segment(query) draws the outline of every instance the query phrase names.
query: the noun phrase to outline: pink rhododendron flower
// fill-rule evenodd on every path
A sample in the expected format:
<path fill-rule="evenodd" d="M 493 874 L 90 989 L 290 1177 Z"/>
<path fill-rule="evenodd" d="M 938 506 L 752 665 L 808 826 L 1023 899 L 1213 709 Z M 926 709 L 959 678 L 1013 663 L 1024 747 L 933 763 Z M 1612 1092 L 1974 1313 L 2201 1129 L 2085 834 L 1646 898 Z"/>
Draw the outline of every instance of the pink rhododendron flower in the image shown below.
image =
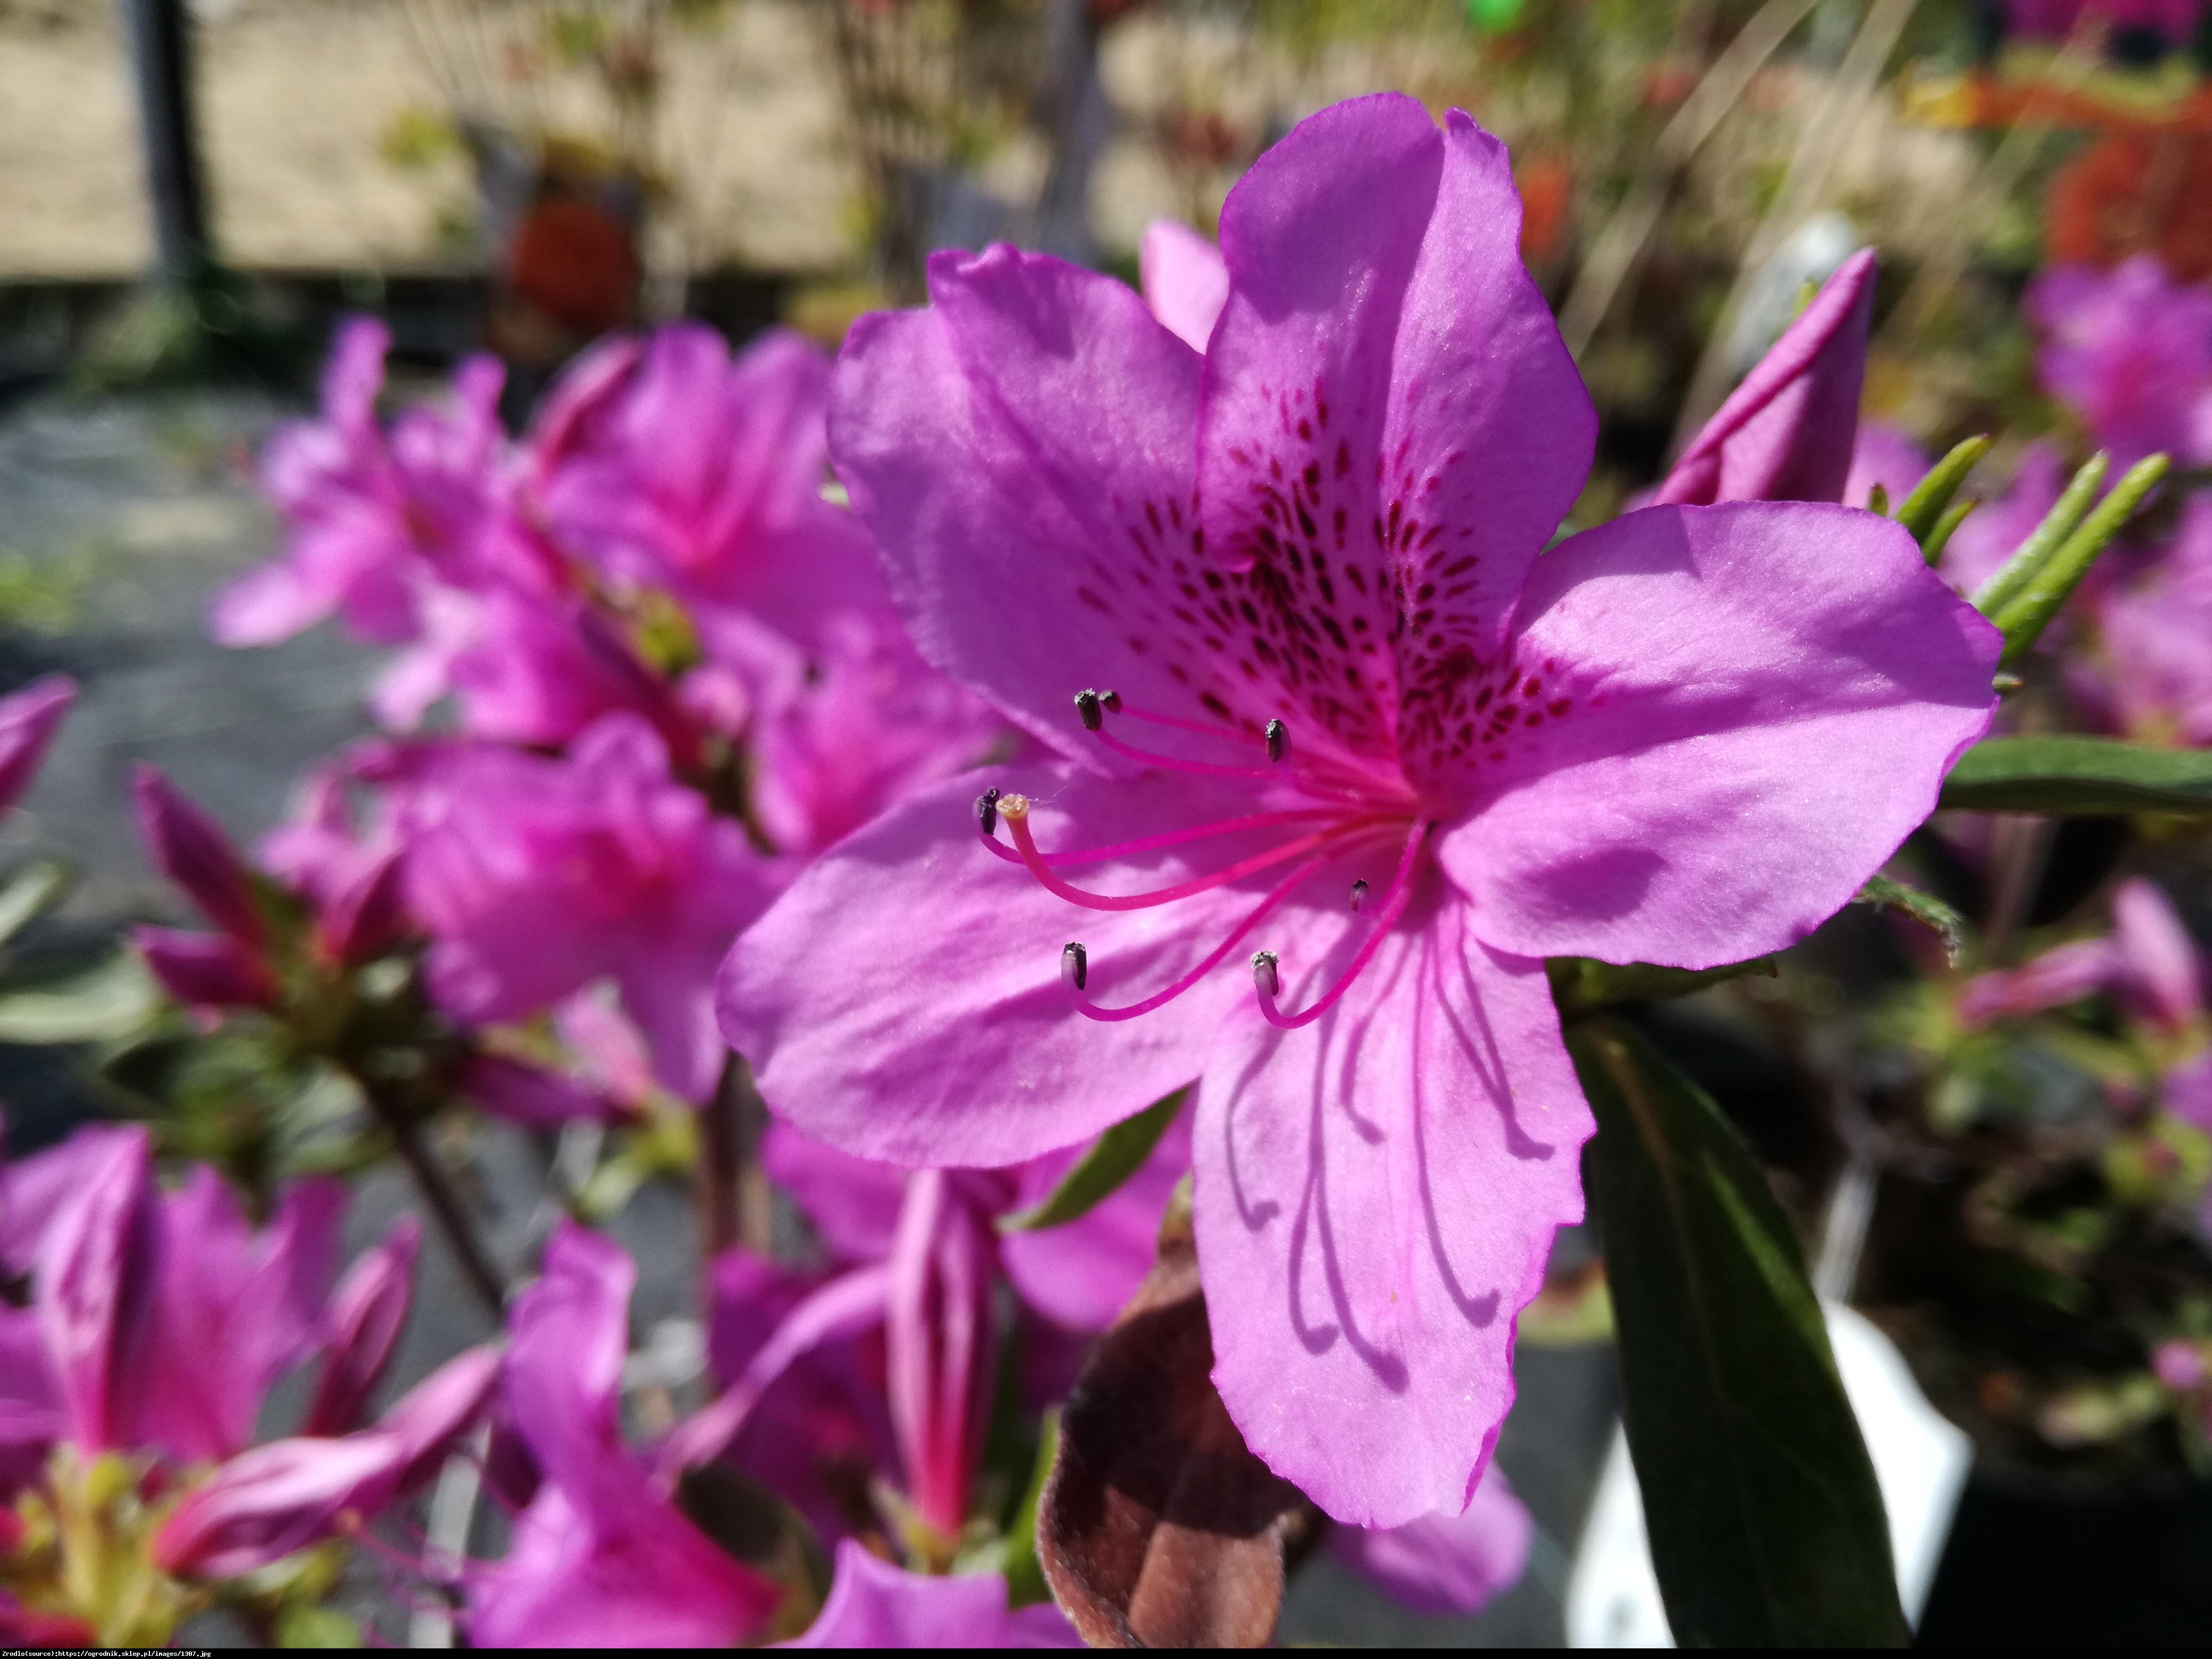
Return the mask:
<path fill-rule="evenodd" d="M 76 682 L 66 675 L 46 675 L 0 700 L 0 813 L 14 806 L 29 789 L 58 730 L 73 706 L 77 690 Z"/>
<path fill-rule="evenodd" d="M 903 1649 L 1076 1648 L 1084 1645 L 1066 1617 L 1049 1603 L 1009 1610 L 1005 1579 L 994 1573 L 931 1577 L 908 1573 L 872 1554 L 854 1540 L 845 1540 L 837 1549 L 835 1580 L 821 1612 L 805 1633 L 779 1646 L 805 1649 Z"/>
<path fill-rule="evenodd" d="M 1486 1469 L 1468 1509 L 1462 1514 L 1425 1516 L 1396 1528 L 1380 1529 L 1337 1527 L 1328 1534 L 1329 1553 L 1378 1585 L 1407 1607 L 1429 1613 L 1470 1613 L 1519 1582 L 1526 1566 L 1534 1523 L 1494 1462 Z"/>
<path fill-rule="evenodd" d="M 2108 692 L 2116 722 L 2131 735 L 2146 740 L 2212 746 L 2212 497 L 2199 493 L 2186 501 L 2174 542 L 2157 564 L 2134 583 L 2107 592 L 2097 611 L 2102 644 L 2095 671 Z"/>
<path fill-rule="evenodd" d="M 1842 501 L 1852 459 L 1875 289 L 1875 258 L 1869 249 L 1855 255 L 1837 270 L 1687 447 L 1656 494 L 1657 505 L 1752 501 Z"/>
<path fill-rule="evenodd" d="M 672 779 L 666 748 L 642 720 L 620 714 L 602 717 L 559 760 L 483 744 L 460 744 L 416 756 L 412 781 L 393 785 L 400 796 L 409 908 L 434 939 L 426 966 L 433 993 L 455 1018 L 479 1024 L 524 1018 L 604 977 L 619 985 L 625 1010 L 648 1037 L 659 1079 L 676 1095 L 696 1102 L 712 1089 L 724 1058 L 710 1004 L 714 967 L 740 928 L 763 908 L 781 879 L 779 866 L 752 851 L 738 823 L 714 814 L 702 795 Z"/>
<path fill-rule="evenodd" d="M 1504 149 L 1458 113 L 1441 132 L 1413 100 L 1377 95 L 1312 117 L 1255 166 L 1223 213 L 1230 296 L 1202 359 L 1113 281 L 1006 248 L 932 260 L 930 310 L 865 319 L 848 337 L 830 413 L 833 454 L 922 652 L 1063 758 L 978 774 L 898 806 L 817 860 L 731 956 L 721 986 L 724 1028 L 779 1115 L 849 1152 L 913 1164 L 1006 1166 L 1079 1141 L 1195 1077 L 1194 1220 L 1224 1398 L 1252 1449 L 1340 1519 L 1390 1526 L 1469 1502 L 1509 1402 L 1514 1315 L 1539 1289 L 1553 1230 L 1582 1214 L 1577 1153 L 1592 1126 L 1561 1043 L 1540 958 L 1560 953 L 1704 967 L 1779 949 L 1839 908 L 1931 809 L 1943 771 L 1988 725 L 1997 636 L 1929 574 L 1908 535 L 1870 514 L 1804 503 L 1650 508 L 1541 551 L 1581 487 L 1594 442 L 1593 411 L 1516 246 L 1519 214 Z"/>
<path fill-rule="evenodd" d="M 570 373 L 574 390 L 556 395 L 539 437 L 540 497 L 553 535 L 620 583 L 668 592 L 684 605 L 714 649 L 725 623 L 763 622 L 788 640 L 810 645 L 824 616 L 882 608 L 881 588 L 859 525 L 820 497 L 828 473 L 823 419 L 830 369 L 818 349 L 792 332 L 773 331 L 732 361 L 722 337 L 701 325 L 680 324 L 657 330 L 641 343 L 614 343 Z"/>
<path fill-rule="evenodd" d="M 622 1439 L 620 1389 L 635 1267 L 617 1245 L 564 1221 L 547 1246 L 544 1276 L 514 1299 L 504 1387 L 511 1419 L 541 1474 L 536 1493 L 514 1522 L 508 1554 L 466 1575 L 470 1641 L 476 1646 L 732 1646 L 754 1637 L 773 1611 L 780 1595 L 775 1584 L 728 1556 L 688 1521 Z"/>
<path fill-rule="evenodd" d="M 2138 254 L 2108 273 L 2071 265 L 2051 268 L 2039 274 L 2028 290 L 2025 307 L 2046 336 L 2037 362 L 2042 385 L 2075 410 L 2099 447 L 2110 452 L 2116 475 L 2156 451 L 2166 451 L 2182 465 L 2212 461 L 2212 288 L 2188 288 L 2170 283 L 2155 257 Z"/>
<path fill-rule="evenodd" d="M 211 634 L 222 643 L 236 646 L 274 643 L 337 613 L 356 636 L 382 643 L 403 643 L 420 635 L 422 592 L 431 585 L 471 588 L 511 583 L 539 589 L 558 583 L 554 568 L 510 509 L 512 487 L 496 408 L 503 373 L 495 359 L 471 358 L 456 374 L 452 409 L 410 410 L 386 432 L 374 416 L 390 333 L 381 323 L 357 317 L 342 325 L 325 373 L 321 419 L 288 424 L 273 437 L 263 459 L 263 488 L 292 528 L 284 554 L 241 577 L 217 596 L 210 614 Z"/>
<path fill-rule="evenodd" d="M 2198 950 L 2167 899 L 2152 883 L 2136 877 L 2122 884 L 2113 896 L 2114 930 L 2108 937 L 2069 942 L 2045 951 L 2019 968 L 1984 973 L 1966 982 L 1957 1006 L 1958 1018 L 1972 1030 L 1999 1018 L 2024 1018 L 2106 992 L 2117 995 L 2130 1014 L 2179 1036 L 2203 1018 L 2206 1009 Z"/>

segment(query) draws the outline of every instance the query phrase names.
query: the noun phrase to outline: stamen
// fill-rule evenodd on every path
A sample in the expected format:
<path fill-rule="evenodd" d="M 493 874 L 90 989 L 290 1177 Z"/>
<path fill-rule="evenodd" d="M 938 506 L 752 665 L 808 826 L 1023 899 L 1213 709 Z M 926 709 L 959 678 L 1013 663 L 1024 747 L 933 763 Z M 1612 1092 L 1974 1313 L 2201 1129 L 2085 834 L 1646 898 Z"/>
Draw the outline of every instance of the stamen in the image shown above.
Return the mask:
<path fill-rule="evenodd" d="M 1200 775 L 1229 778 L 1273 779 L 1277 775 L 1271 768 L 1227 766 L 1164 755 L 1137 748 L 1094 725 L 1087 728 L 1097 733 L 1102 743 L 1115 752 L 1148 766 Z"/>
<path fill-rule="evenodd" d="M 1327 806 L 1283 810 L 1212 822 L 1123 842 L 1039 854 L 1054 868 L 1066 868 L 1142 854 L 1217 836 L 1297 823 L 1342 820 L 1346 816 L 1341 807 Z M 1006 862 L 1023 864 L 1020 855 L 987 834 L 983 844 Z"/>
<path fill-rule="evenodd" d="M 1087 951 L 1082 943 L 1071 941 L 1064 946 L 1061 961 L 1061 973 L 1063 981 L 1072 990 L 1079 993 L 1085 988 L 1087 982 Z"/>
<path fill-rule="evenodd" d="M 1288 749 L 1288 735 L 1286 724 L 1279 718 L 1268 720 L 1265 731 L 1265 742 L 1270 763 L 1279 763 L 1282 761 Z"/>
<path fill-rule="evenodd" d="M 1100 694 L 1101 702 L 1106 712 L 1118 714 L 1122 710 L 1122 700 L 1117 691 L 1108 690 Z"/>
<path fill-rule="evenodd" d="M 1370 894 L 1370 884 L 1364 878 L 1357 878 L 1352 884 L 1350 895 L 1350 907 L 1356 915 L 1362 909 Z"/>
<path fill-rule="evenodd" d="M 1150 892 L 1127 896 L 1109 896 L 1092 893 L 1069 884 L 1053 870 L 1036 847 L 1028 823 L 1030 804 L 1026 796 L 1006 794 L 998 806 L 1008 826 L 1021 860 L 1047 890 L 1070 902 L 1093 909 L 1120 911 L 1152 908 L 1212 890 L 1328 845 L 1340 842 L 1348 836 L 1387 820 L 1377 815 L 1342 821 L 1316 833 L 1292 839 L 1266 852 L 1241 860 L 1209 874 Z"/>
<path fill-rule="evenodd" d="M 1279 957 L 1274 951 L 1262 950 L 1254 953 L 1251 963 L 1255 985 L 1262 998 L 1272 999 L 1279 994 Z"/>
<path fill-rule="evenodd" d="M 1370 934 L 1343 975 L 1310 1007 L 1296 1015 L 1284 1015 L 1274 1006 L 1279 980 L 1272 969 L 1275 958 L 1267 951 L 1272 971 L 1263 978 L 1259 970 L 1259 957 L 1255 957 L 1255 978 L 1261 1012 L 1270 1024 L 1280 1029 L 1296 1029 L 1312 1023 L 1336 1004 L 1370 961 L 1411 900 L 1413 876 L 1430 824 L 1416 824 L 1413 829 Z"/>
<path fill-rule="evenodd" d="M 988 838 L 994 838 L 998 813 L 997 809 L 1001 793 L 997 787 L 991 787 L 979 796 L 975 803 L 975 811 L 981 834 Z"/>
<path fill-rule="evenodd" d="M 1196 965 L 1167 988 L 1136 1003 L 1116 1008 L 1102 1007 L 1079 995 L 1076 999 L 1077 1011 L 1100 1022 L 1124 1021 L 1152 1012 L 1183 994 L 1218 967 L 1261 920 L 1285 902 L 1296 890 L 1335 857 L 1342 850 L 1334 848 L 1304 861 L 1247 913 L 1221 943 Z"/>
<path fill-rule="evenodd" d="M 1097 732 L 1101 730 L 1103 720 L 1103 699 L 1095 690 L 1085 690 L 1076 694 L 1073 701 L 1081 722 L 1086 731 Z"/>

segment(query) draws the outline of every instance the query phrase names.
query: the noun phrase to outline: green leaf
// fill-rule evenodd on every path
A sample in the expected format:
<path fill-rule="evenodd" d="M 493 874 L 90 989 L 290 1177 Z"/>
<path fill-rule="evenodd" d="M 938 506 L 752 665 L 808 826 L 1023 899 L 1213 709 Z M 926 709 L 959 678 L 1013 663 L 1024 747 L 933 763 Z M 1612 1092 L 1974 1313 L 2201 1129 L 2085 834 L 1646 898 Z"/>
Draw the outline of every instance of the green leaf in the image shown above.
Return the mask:
<path fill-rule="evenodd" d="M 1050 1601 L 1050 1594 L 1036 1553 L 1036 1527 L 1039 1505 L 1058 1450 L 1060 1413 L 1054 1407 L 1043 1414 L 1037 1452 L 1032 1474 L 1021 1501 L 1009 1523 L 1005 1542 L 1004 1571 L 1010 1607 L 1018 1607 Z"/>
<path fill-rule="evenodd" d="M 1774 977 L 1779 972 L 1778 958 L 1771 956 L 1707 969 L 1692 970 L 1647 963 L 1610 964 L 1587 958 L 1563 957 L 1547 959 L 1547 967 L 1558 1010 L 1563 1018 L 1571 1018 L 1588 1014 L 1611 1005 L 1630 1001 L 1670 999 L 1691 994 L 1726 981 L 1746 976 Z"/>
<path fill-rule="evenodd" d="M 2006 562 L 1972 597 L 1972 603 L 1986 617 L 1992 617 L 2010 601 L 2081 522 L 2092 507 L 2109 465 L 2108 456 L 2100 452 L 2080 469 L 2040 523 Z"/>
<path fill-rule="evenodd" d="M 1948 542 L 1964 520 L 1982 504 L 1978 499 L 1971 497 L 1954 503 L 1946 510 L 1923 542 L 1923 556 L 1930 568 L 1939 565 Z"/>
<path fill-rule="evenodd" d="M 1006 1231 L 1040 1230 L 1065 1224 L 1083 1216 L 1115 1191 L 1145 1163 L 1184 1102 L 1188 1088 L 1176 1091 L 1139 1114 L 1105 1130 L 1045 1199 L 1028 1210 L 1001 1218 L 998 1225 Z"/>
<path fill-rule="evenodd" d="M 1883 1504 L 1788 1221 L 1743 1140 L 1708 1098 L 1628 1029 L 1609 1021 L 1576 1029 L 1570 1047 L 1600 1126 L 1589 1163 L 1617 1327 L 1626 1434 L 1641 1487 L 1655 1568 L 1674 1634 L 1680 1646 L 1902 1645 L 1907 1632 L 1898 1600 Z"/>
<path fill-rule="evenodd" d="M 1991 441 L 1986 434 L 1966 439 L 1948 453 L 1911 492 L 1897 509 L 1895 518 L 1924 548 L 1968 474 L 1991 447 Z M 1927 560 L 1933 565 L 1937 554 L 1929 552 Z"/>
<path fill-rule="evenodd" d="M 1966 752 L 1944 781 L 1939 804 L 1943 808 L 2060 815 L 2156 812 L 2193 814 L 2212 813 L 2212 751 L 2160 749 L 2101 738 L 2063 735 L 1988 738 Z"/>
<path fill-rule="evenodd" d="M 1868 881 L 1852 902 L 1895 910 L 1910 916 L 1937 933 L 1942 941 L 1951 966 L 1957 966 L 1966 930 L 1965 920 L 1955 909 L 1932 896 L 1877 874 Z"/>
<path fill-rule="evenodd" d="M 52 981 L 22 986 L 0 994 L 0 1042 L 34 1045 L 118 1040 L 139 1031 L 163 1006 L 161 990 L 136 953 L 125 948 L 91 968 Z"/>
<path fill-rule="evenodd" d="M 54 860 L 36 860 L 16 872 L 0 890 L 0 944 L 4 944 L 60 898 L 71 883 L 72 874 L 68 867 Z"/>
<path fill-rule="evenodd" d="M 356 1622 L 344 1612 L 333 1607 L 294 1602 L 286 1604 L 277 1614 L 275 1632 L 276 1645 L 283 1648 L 358 1648 L 364 1645 L 364 1638 Z"/>
<path fill-rule="evenodd" d="M 2006 639 L 2001 665 L 2013 668 L 2027 653 L 2102 553 L 2169 471 L 2169 457 L 2157 453 L 2136 465 L 2052 554 L 2033 570 L 2005 603 L 1988 615 Z"/>

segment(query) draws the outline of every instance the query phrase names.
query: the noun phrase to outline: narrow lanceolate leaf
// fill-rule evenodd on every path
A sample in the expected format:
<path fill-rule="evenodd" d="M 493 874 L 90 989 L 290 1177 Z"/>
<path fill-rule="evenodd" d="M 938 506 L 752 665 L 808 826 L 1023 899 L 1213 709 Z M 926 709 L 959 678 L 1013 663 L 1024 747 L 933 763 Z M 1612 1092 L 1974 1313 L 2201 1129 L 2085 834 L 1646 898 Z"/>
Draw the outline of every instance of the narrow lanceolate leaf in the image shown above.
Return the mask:
<path fill-rule="evenodd" d="M 1961 524 L 1981 503 L 1978 498 L 1968 498 L 1954 503 L 1946 510 L 1923 542 L 1923 550 L 1927 563 L 1932 568 L 1938 565 L 1949 541 Z"/>
<path fill-rule="evenodd" d="M 28 1045 L 112 1041 L 134 1035 L 144 1027 L 163 1006 L 162 994 L 135 951 L 121 950 L 98 965 L 61 979 L 0 992 L 0 1042 Z"/>
<path fill-rule="evenodd" d="M 1318 1523 L 1311 1504 L 1251 1454 L 1211 1382 L 1213 1353 L 1186 1199 L 1171 1205 L 1152 1272 L 1087 1360 L 1063 1412 L 1055 1456 L 1037 1515 L 1036 1555 L 1057 1603 L 1091 1646 L 1262 1646 L 1273 1635 L 1284 1590 L 1285 1548 Z"/>
<path fill-rule="evenodd" d="M 2160 749 L 2101 738 L 2065 735 L 1987 738 L 1962 756 L 1943 783 L 1941 807 L 2062 816 L 2145 812 L 2199 814 L 2212 812 L 2212 751 Z"/>
<path fill-rule="evenodd" d="M 1144 1164 L 1183 1103 L 1188 1089 L 1176 1091 L 1141 1112 L 1104 1131 L 1046 1198 L 1029 1209 L 1001 1218 L 999 1224 L 1003 1231 L 1029 1231 L 1055 1227 L 1077 1220 L 1115 1191 Z"/>
<path fill-rule="evenodd" d="M 1557 1008 L 1564 1019 L 1582 1017 L 1612 1005 L 1632 1001 L 1669 999 L 1688 995 L 1727 981 L 1747 976 L 1773 977 L 1778 973 L 1778 958 L 1771 956 L 1707 969 L 1692 970 L 1646 963 L 1610 964 L 1583 957 L 1547 958 L 1547 969 Z"/>
<path fill-rule="evenodd" d="M 1855 897 L 1854 902 L 1894 910 L 1910 916 L 1939 934 L 1951 964 L 1956 966 L 1961 950 L 1965 930 L 1965 919 L 1953 908 L 1929 894 L 1877 874 L 1869 879 Z"/>
<path fill-rule="evenodd" d="M 1669 1622 L 1680 1646 L 1899 1645 L 1905 1640 L 1881 1498 L 1790 1226 L 1747 1147 L 1709 1099 L 1626 1028 L 1608 1021 L 1577 1028 L 1569 1042 L 1600 1126 L 1589 1166 L 1617 1325 L 1626 1433 L 1642 1492 L 1652 1554 Z"/>
<path fill-rule="evenodd" d="M 2101 451 L 2079 469 L 2057 502 L 2008 560 L 1972 596 L 1972 604 L 1986 617 L 1992 617 L 2020 592 L 2033 574 L 2080 526 L 2094 505 L 2110 462 Z"/>
<path fill-rule="evenodd" d="M 1924 548 L 1969 473 L 1991 447 L 1991 439 L 1983 434 L 1963 441 L 1945 455 L 1898 507 L 1895 521 L 1910 532 Z M 1935 562 L 1935 555 L 1929 555 L 1929 562 Z"/>
<path fill-rule="evenodd" d="M 1988 615 L 2006 639 L 2001 665 L 2014 667 L 2032 647 L 2105 550 L 2165 477 L 2170 466 L 2169 457 L 2158 453 L 2137 464 L 2002 605 Z"/>
<path fill-rule="evenodd" d="M 18 872 L 0 890 L 0 943 L 5 943 L 61 897 L 70 883 L 71 874 L 67 867 L 53 860 L 36 860 Z"/>
<path fill-rule="evenodd" d="M 1037 1524 L 1043 1492 L 1057 1457 L 1060 1433 L 1060 1412 L 1048 1408 L 1042 1419 L 1039 1444 L 1030 1480 L 1007 1529 L 1003 1566 L 1010 1606 L 1017 1607 L 1047 1601 L 1051 1598 L 1036 1553 Z"/>

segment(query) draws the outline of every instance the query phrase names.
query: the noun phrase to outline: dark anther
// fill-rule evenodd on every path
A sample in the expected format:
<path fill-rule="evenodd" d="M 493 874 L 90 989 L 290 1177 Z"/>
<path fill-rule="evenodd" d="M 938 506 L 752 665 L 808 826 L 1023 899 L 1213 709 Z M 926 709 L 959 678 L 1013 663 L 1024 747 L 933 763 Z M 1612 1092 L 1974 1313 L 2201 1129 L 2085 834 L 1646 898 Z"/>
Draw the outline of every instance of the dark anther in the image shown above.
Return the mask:
<path fill-rule="evenodd" d="M 1370 884 L 1364 878 L 1358 878 L 1352 884 L 1350 897 L 1351 908 L 1356 913 L 1363 908 L 1370 892 Z"/>
<path fill-rule="evenodd" d="M 975 813 L 982 834 L 987 836 L 994 836 L 998 818 L 998 805 L 1001 791 L 994 787 L 981 793 L 975 801 Z"/>
<path fill-rule="evenodd" d="M 1105 710 L 1109 713 L 1118 714 L 1121 708 L 1121 700 L 1117 691 L 1109 690 L 1100 694 L 1100 701 Z"/>
<path fill-rule="evenodd" d="M 1279 991 L 1279 958 L 1275 952 L 1263 950 L 1255 952 L 1251 959 L 1255 986 L 1261 995 L 1270 999 L 1276 997 Z"/>
<path fill-rule="evenodd" d="M 1080 942 L 1070 942 L 1064 947 L 1061 963 L 1062 980 L 1073 989 L 1079 992 L 1085 989 L 1087 984 L 1087 951 Z"/>
<path fill-rule="evenodd" d="M 1074 699 L 1076 708 L 1084 727 L 1088 731 L 1095 732 L 1102 729 L 1103 715 L 1103 702 L 1098 693 L 1091 690 L 1086 690 L 1077 694 Z"/>
<path fill-rule="evenodd" d="M 1288 735 L 1286 725 L 1281 719 L 1269 720 L 1265 729 L 1265 738 L 1268 757 L 1271 762 L 1280 762 L 1287 752 Z"/>

